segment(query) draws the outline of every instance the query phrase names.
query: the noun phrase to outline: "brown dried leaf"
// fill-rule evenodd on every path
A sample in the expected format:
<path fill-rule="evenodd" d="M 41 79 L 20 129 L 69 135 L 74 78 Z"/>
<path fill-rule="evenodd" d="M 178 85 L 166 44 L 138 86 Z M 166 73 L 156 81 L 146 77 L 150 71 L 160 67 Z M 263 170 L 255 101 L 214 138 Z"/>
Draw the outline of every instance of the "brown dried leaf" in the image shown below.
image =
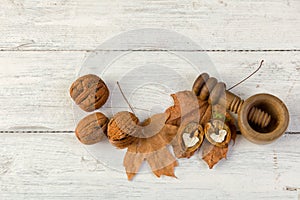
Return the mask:
<path fill-rule="evenodd" d="M 205 142 L 202 153 L 203 157 L 202 158 L 208 165 L 210 169 L 212 169 L 214 165 L 220 161 L 221 159 L 226 158 L 227 153 L 228 149 L 228 147 L 218 147 L 207 142 L 206 144 Z"/>
<path fill-rule="evenodd" d="M 186 122 L 198 122 L 202 125 L 204 125 L 211 117 L 211 106 L 209 105 L 207 101 L 203 101 L 198 99 L 197 97 L 193 92 L 189 91 L 181 91 L 171 95 L 173 99 L 174 103 L 174 105 L 170 107 L 165 111 L 169 116 L 166 122 L 166 124 L 172 124 L 170 125 L 180 126 L 181 123 Z"/>
<path fill-rule="evenodd" d="M 178 131 L 178 127 L 176 126 L 171 125 L 167 124 L 164 126 L 164 130 L 161 132 L 164 134 L 161 134 L 163 139 L 164 139 L 166 145 L 167 144 L 171 144 L 173 140 L 174 140 L 176 136 Z"/>
<path fill-rule="evenodd" d="M 209 143 L 210 142 L 206 142 L 203 146 L 202 156 L 203 160 L 207 163 L 210 169 L 212 169 L 215 164 L 218 163 L 221 159 L 226 158 L 229 146 L 223 147 L 218 147 Z M 229 126 L 231 133 L 231 141 L 232 139 L 234 143 L 235 141 L 237 132 L 236 130 L 235 121 L 231 114 L 227 112 L 226 111 L 225 118 L 225 123 Z"/>
<path fill-rule="evenodd" d="M 124 167 L 125 165 L 125 169 L 127 174 L 128 180 L 132 180 L 132 179 L 138 171 L 141 165 L 145 158 L 145 155 L 140 153 L 128 151 L 130 150 L 128 149 L 125 156 L 123 162 Z M 135 145 L 131 145 L 132 147 Z"/>
<path fill-rule="evenodd" d="M 167 149 L 166 147 L 163 148 L 157 151 L 154 151 L 147 155 L 146 159 L 152 170 L 154 174 L 158 177 L 159 177 L 162 175 L 170 176 L 172 177 L 176 177 L 174 173 L 174 168 L 179 165 L 178 164 L 176 160 L 173 156 Z"/>
<path fill-rule="evenodd" d="M 143 133 L 143 138 L 139 138 L 137 143 L 133 144 L 129 146 L 123 162 L 128 177 L 128 181 L 132 179 L 138 171 L 143 161 L 146 160 L 150 166 L 154 174 L 158 177 L 162 175 L 170 176 L 175 178 L 174 169 L 178 164 L 174 156 L 170 153 L 166 147 L 175 136 L 178 128 L 176 126 L 168 125 L 161 125 L 165 123 L 167 116 L 169 115 L 163 114 L 154 115 L 154 116 L 142 123 Z M 150 133 L 155 130 L 156 134 Z"/>
<path fill-rule="evenodd" d="M 173 97 L 174 105 L 168 108 L 165 112 L 166 113 L 170 116 L 169 117 L 166 122 L 166 124 L 169 124 L 179 126 L 181 119 L 180 105 L 178 100 L 175 94 L 171 94 L 172 99 Z"/>
<path fill-rule="evenodd" d="M 179 126 L 180 124 L 184 119 L 184 117 L 189 116 L 187 115 L 191 113 L 195 110 L 198 110 L 199 108 L 197 96 L 192 92 L 190 91 L 181 91 L 171 95 L 174 101 L 174 106 L 171 107 L 166 110 L 166 114 L 167 112 L 169 115 L 169 117 L 166 122 L 167 124 L 171 124 Z M 196 115 L 194 116 L 198 116 L 199 117 L 200 116 Z"/>
<path fill-rule="evenodd" d="M 152 172 L 158 177 L 161 177 L 159 176 L 163 175 L 171 177 L 178 178 L 175 176 L 174 169 L 177 165 L 178 167 L 178 165 L 177 161 L 174 161 L 174 162 L 167 166 L 161 169 L 159 169 L 155 171 Z"/>

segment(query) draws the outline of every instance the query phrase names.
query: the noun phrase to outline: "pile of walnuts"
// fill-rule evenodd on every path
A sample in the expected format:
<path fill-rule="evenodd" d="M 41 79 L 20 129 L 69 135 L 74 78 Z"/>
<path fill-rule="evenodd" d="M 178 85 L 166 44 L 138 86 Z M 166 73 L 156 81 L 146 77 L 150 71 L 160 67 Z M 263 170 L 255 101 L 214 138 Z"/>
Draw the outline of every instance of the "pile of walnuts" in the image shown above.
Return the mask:
<path fill-rule="evenodd" d="M 144 152 L 152 153 L 144 150 L 147 146 L 152 150 L 159 146 L 172 145 L 176 158 L 190 158 L 202 145 L 202 157 L 211 168 L 220 160 L 226 157 L 226 155 L 230 141 L 235 139 L 236 133 L 235 122 L 231 116 L 222 105 L 214 104 L 210 98 L 204 93 L 210 90 L 205 82 L 207 78 L 206 74 L 202 74 L 197 78 L 191 91 L 182 91 L 171 95 L 174 101 L 174 105 L 168 108 L 156 121 L 155 116 L 141 123 L 134 113 L 126 111 L 118 112 L 110 119 L 102 113 L 97 110 L 105 104 L 109 96 L 109 90 L 103 80 L 97 76 L 92 74 L 88 74 L 77 79 L 70 87 L 70 96 L 81 109 L 87 112 L 93 112 L 79 121 L 76 128 L 75 133 L 79 141 L 87 145 L 95 144 L 107 137 L 111 144 L 120 149 L 128 148 L 128 152 L 133 152 L 133 148 L 136 153 Z M 153 172 L 158 176 L 162 175 L 175 176 L 173 172 L 175 166 L 177 166 L 176 159 L 169 167 L 163 166 L 159 169 L 153 169 Z M 151 120 L 156 122 L 152 124 L 163 124 L 163 128 L 157 130 L 147 140 L 145 134 L 145 127 L 149 124 Z M 159 161 L 156 154 L 156 160 L 146 156 L 135 164 L 136 158 L 132 158 L 129 163 L 134 169 L 138 167 L 144 159 L 147 159 L 149 164 L 153 166 L 159 166 Z M 137 169 L 130 173 L 127 166 L 125 166 L 129 180 L 137 173 Z M 153 126 L 151 130 L 156 130 Z M 165 156 L 159 155 L 163 158 Z M 167 153 L 166 155 L 171 156 Z"/>
<path fill-rule="evenodd" d="M 119 148 L 122 149 L 127 147 L 138 138 L 133 136 L 136 131 L 138 127 L 137 125 L 139 122 L 138 118 L 132 113 L 125 111 L 116 114 L 109 120 L 103 113 L 99 112 L 95 112 L 86 116 L 81 120 L 79 122 L 76 128 L 75 133 L 79 141 L 84 144 L 89 145 L 97 143 L 101 141 L 104 137 L 108 137 L 110 143 Z M 102 79 L 97 76 L 92 74 L 88 74 L 79 78 L 71 85 L 70 90 L 70 96 L 79 107 L 83 110 L 87 112 L 91 112 L 96 110 L 102 107 L 106 102 L 109 96 L 109 92 L 108 88 Z"/>

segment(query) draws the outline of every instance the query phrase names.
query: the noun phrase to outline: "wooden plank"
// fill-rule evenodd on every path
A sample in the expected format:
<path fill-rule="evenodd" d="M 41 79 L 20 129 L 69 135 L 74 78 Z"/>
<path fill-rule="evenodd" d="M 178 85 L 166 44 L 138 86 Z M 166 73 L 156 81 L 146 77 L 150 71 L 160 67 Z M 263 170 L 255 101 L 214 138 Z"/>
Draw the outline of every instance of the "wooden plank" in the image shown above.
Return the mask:
<path fill-rule="evenodd" d="M 157 179 L 150 173 L 138 174 L 132 182 L 127 181 L 125 173 L 105 167 L 98 161 L 94 160 L 77 140 L 73 134 L 1 134 L 0 147 L 0 198 L 4 200 L 9 199 L 104 199 L 141 199 L 177 199 L 181 198 L 196 199 L 219 199 L 240 199 L 241 195 L 245 199 L 297 199 L 297 190 L 300 186 L 299 158 L 300 152 L 299 146 L 300 140 L 300 135 L 287 135 L 271 145 L 260 146 L 250 143 L 241 136 L 237 138 L 236 144 L 229 152 L 228 159 L 220 162 L 213 170 L 209 170 L 206 165 L 197 155 L 188 160 L 179 160 L 179 165 L 176 169 L 177 179 L 165 177 Z M 111 154 L 113 160 L 114 155 Z"/>
<path fill-rule="evenodd" d="M 299 0 L 294 0 L 283 1 L 279 0 L 266 0 L 262 1 L 252 0 L 236 1 L 232 0 L 220 1 L 212 1 L 166 0 L 150 1 L 144 0 L 120 1 L 122 0 L 108 1 L 89 0 L 85 1 L 77 0 L 71 1 L 61 0 L 37 2 L 33 0 L 24 1 L 18 0 L 6 0 L 1 2 L 0 16 L 6 17 L 1 19 L 0 50 L 93 50 L 104 41 L 122 32 L 142 28 L 163 28 L 181 33 L 195 41 L 204 49 L 267 50 L 271 49 L 275 50 L 279 49 L 288 50 L 299 49 L 300 31 L 300 23 Z"/>
<path fill-rule="evenodd" d="M 300 95 L 299 64 L 300 52 L 212 52 L 207 53 L 215 67 L 215 71 L 203 64 L 200 69 L 190 65 L 184 60 L 167 52 L 132 52 L 115 61 L 102 75 L 110 88 L 112 94 L 110 99 L 101 111 L 110 116 L 116 111 L 129 109 L 116 87 L 116 81 L 120 81 L 126 93 L 127 88 L 135 89 L 133 95 L 127 95 L 131 103 L 139 109 L 142 119 L 146 115 L 164 111 L 172 102 L 169 94 L 185 89 L 189 89 L 197 75 L 205 71 L 219 72 L 220 78 L 230 86 L 238 82 L 256 69 L 260 59 L 266 59 L 263 68 L 256 75 L 238 87 L 232 90 L 242 97 L 246 98 L 256 93 L 265 92 L 276 95 L 287 104 L 291 117 L 288 132 L 300 132 L 300 108 L 297 104 Z M 68 93 L 69 88 L 84 61 L 90 53 L 74 52 L 0 52 L 0 102 L 1 106 L 0 115 L 0 130 L 55 130 L 72 131 L 75 126 L 71 100 Z M 152 65 L 161 67 L 159 71 L 147 71 Z M 76 111 L 76 120 L 86 114 Z M 155 79 L 160 84 L 152 84 L 150 80 Z M 128 73 L 133 68 L 138 71 Z M 103 62 L 99 61 L 98 66 Z"/>

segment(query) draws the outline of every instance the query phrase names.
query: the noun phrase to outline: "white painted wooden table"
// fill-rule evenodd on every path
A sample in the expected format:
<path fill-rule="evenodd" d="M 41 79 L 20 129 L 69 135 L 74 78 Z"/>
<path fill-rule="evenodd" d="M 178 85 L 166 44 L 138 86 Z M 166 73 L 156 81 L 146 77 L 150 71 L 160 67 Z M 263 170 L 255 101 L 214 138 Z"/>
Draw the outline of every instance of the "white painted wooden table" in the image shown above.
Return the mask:
<path fill-rule="evenodd" d="M 246 0 L 242 1 L 224 0 L 194 0 L 152 0 L 111 1 L 99 0 L 53 0 L 36 1 L 30 0 L 1 0 L 0 7 L 0 136 L 0 199 L 142 199 L 300 199 L 300 105 L 300 7 L 300 0 Z M 198 43 L 210 57 L 223 79 L 228 85 L 232 85 L 254 70 L 261 59 L 266 61 L 260 73 L 233 91 L 245 98 L 255 93 L 264 92 L 275 94 L 285 102 L 290 110 L 291 120 L 288 133 L 271 145 L 261 146 L 250 143 L 241 136 L 237 138 L 236 145 L 230 150 L 227 161 L 222 161 L 212 170 L 207 169 L 206 165 L 196 157 L 189 160 L 180 160 L 176 172 L 178 179 L 165 177 L 158 179 L 151 174 L 139 174 L 132 182 L 128 182 L 125 174 L 106 167 L 92 157 L 76 139 L 73 131 L 75 127 L 71 101 L 68 94 L 68 89 L 85 59 L 96 47 L 109 38 L 122 32 L 139 28 L 164 28 L 183 34 Z M 138 56 L 137 62 L 143 58 Z"/>

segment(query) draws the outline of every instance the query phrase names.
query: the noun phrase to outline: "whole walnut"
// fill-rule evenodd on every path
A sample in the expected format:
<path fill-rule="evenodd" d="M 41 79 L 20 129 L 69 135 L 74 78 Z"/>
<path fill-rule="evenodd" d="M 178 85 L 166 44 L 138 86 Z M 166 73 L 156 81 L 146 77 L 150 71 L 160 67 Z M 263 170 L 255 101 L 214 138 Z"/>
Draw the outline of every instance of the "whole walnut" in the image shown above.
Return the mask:
<path fill-rule="evenodd" d="M 106 85 L 102 79 L 97 76 L 92 74 L 88 74 L 79 78 L 71 85 L 70 90 L 70 95 L 74 101 L 79 107 L 85 111 L 90 112 L 95 110 L 99 108 L 105 104 L 109 96 L 109 91 Z"/>
<path fill-rule="evenodd" d="M 78 139 L 84 144 L 91 145 L 89 144 L 94 144 L 99 142 L 106 136 L 107 130 L 107 125 L 109 121 L 109 119 L 103 114 L 99 112 L 97 112 L 89 115 L 80 120 L 76 128 L 75 133 Z"/>
<path fill-rule="evenodd" d="M 127 147 L 136 141 L 140 128 L 139 124 L 138 126 L 139 121 L 138 119 L 133 113 L 125 111 L 121 111 L 123 112 L 116 113 L 111 119 L 108 124 L 108 126 L 107 135 L 110 142 L 110 143 L 119 148 L 122 149 Z"/>

